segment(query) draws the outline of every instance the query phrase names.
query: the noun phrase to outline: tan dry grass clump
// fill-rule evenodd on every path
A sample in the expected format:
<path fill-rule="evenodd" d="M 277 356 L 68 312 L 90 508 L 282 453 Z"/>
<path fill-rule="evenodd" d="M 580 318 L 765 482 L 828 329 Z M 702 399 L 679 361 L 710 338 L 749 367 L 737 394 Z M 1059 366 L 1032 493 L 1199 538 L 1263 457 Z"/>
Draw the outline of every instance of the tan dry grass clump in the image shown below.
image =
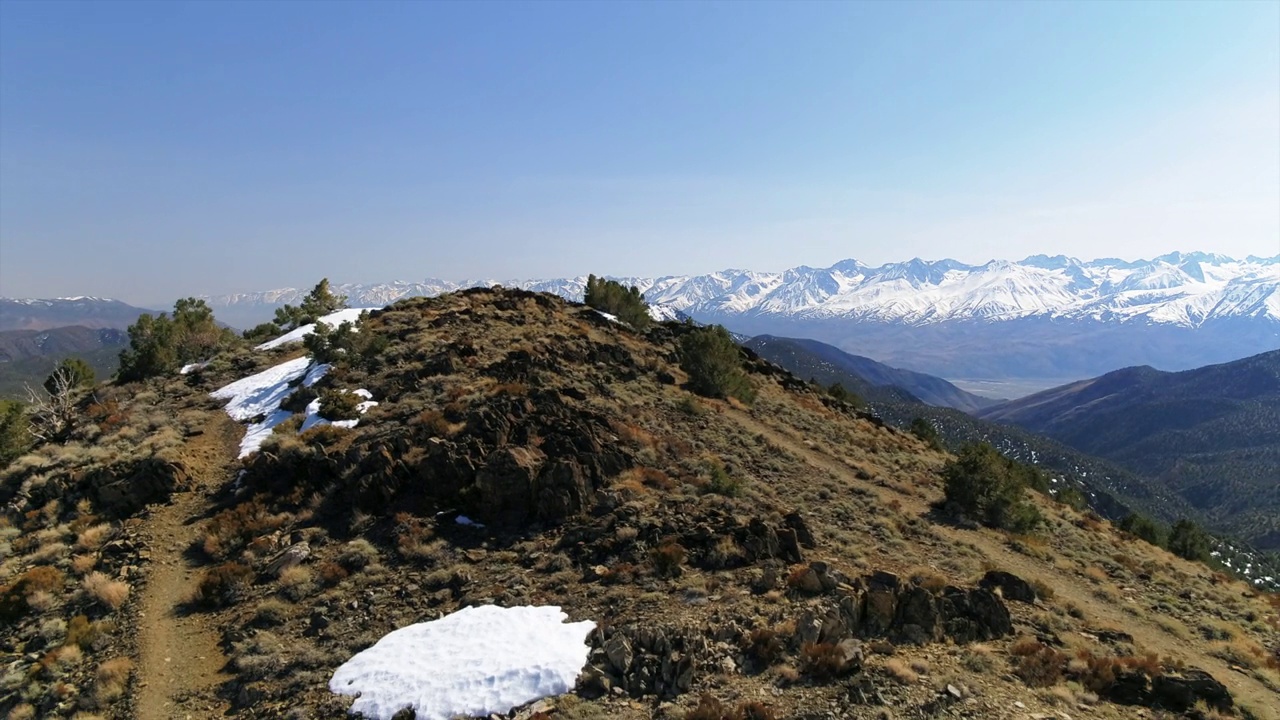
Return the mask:
<path fill-rule="evenodd" d="M 114 611 L 119 609 L 128 599 L 130 592 L 130 586 L 123 581 L 113 580 L 101 572 L 95 571 L 90 573 L 84 578 L 83 587 L 88 594 L 100 603 Z"/>

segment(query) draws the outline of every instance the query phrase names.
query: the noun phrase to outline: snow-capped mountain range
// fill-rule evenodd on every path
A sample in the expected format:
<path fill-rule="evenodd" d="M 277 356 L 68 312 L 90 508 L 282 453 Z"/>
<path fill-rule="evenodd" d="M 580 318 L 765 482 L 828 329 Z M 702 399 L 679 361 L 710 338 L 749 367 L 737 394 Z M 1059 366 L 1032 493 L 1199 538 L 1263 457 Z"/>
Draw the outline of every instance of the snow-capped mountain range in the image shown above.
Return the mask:
<path fill-rule="evenodd" d="M 1128 323 L 1133 321 L 1193 328 L 1216 319 L 1247 318 L 1280 323 L 1280 257 L 1235 259 L 1217 254 L 1176 252 L 1150 260 L 1100 259 L 1086 262 L 1063 256 L 1033 256 L 1017 262 L 999 260 L 972 266 L 952 260 L 926 261 L 918 259 L 872 267 L 848 259 L 826 268 L 797 267 L 781 272 L 729 270 L 704 275 L 651 278 L 616 278 L 643 291 L 649 301 L 697 317 L 731 318 L 736 316 L 801 320 L 843 319 L 915 326 L 962 321 L 999 322 L 1031 317 Z M 553 293 L 581 300 L 586 276 L 548 280 L 495 280 L 398 282 L 338 285 L 355 306 L 381 306 L 407 296 L 433 295 L 467 287 L 497 284 Z M 299 302 L 307 289 L 282 289 L 207 298 L 214 307 L 241 310 Z"/>

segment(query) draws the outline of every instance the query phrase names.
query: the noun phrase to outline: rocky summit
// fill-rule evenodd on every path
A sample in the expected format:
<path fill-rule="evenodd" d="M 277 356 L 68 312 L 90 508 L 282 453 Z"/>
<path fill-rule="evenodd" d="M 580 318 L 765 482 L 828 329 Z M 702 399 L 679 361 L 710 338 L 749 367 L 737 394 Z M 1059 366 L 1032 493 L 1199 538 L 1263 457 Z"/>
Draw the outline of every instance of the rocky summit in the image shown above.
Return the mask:
<path fill-rule="evenodd" d="M 558 295 L 492 287 L 405 300 L 369 314 L 339 348 L 293 343 L 258 351 L 243 343 L 179 374 L 100 388 L 82 402 L 81 420 L 56 443 L 42 443 L 1 471 L 0 586 L 0 705 L 9 718 L 342 717 L 352 700 L 328 689 L 336 668 L 392 631 L 476 606 L 557 606 L 574 621 L 592 621 L 587 659 L 573 689 L 506 712 L 520 720 L 848 718 L 1280 718 L 1280 599 L 1123 533 L 1086 507 L 1026 492 L 1039 521 L 1016 532 L 978 524 L 946 501 L 956 458 L 738 347 L 730 360 L 741 381 L 732 393 L 693 393 L 691 323 L 656 322 L 641 330 Z M 237 460 L 244 432 L 210 393 L 311 352 L 318 355 L 304 374 L 286 382 L 278 407 L 248 421 L 268 435 L 257 451 Z"/>

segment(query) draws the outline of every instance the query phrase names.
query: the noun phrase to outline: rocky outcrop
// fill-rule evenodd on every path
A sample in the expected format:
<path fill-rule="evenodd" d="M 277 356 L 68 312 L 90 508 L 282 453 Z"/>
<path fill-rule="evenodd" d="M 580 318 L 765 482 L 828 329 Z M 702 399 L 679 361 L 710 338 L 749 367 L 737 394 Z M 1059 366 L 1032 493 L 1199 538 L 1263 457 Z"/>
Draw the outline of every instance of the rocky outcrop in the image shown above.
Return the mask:
<path fill-rule="evenodd" d="M 1153 677 L 1141 669 L 1126 670 L 1117 673 L 1114 682 L 1101 693 L 1108 699 L 1119 704 L 1144 706 L 1180 712 L 1187 712 L 1202 702 L 1206 707 L 1227 712 L 1233 707 L 1234 701 L 1228 689 L 1205 671 L 1193 668 L 1178 672 L 1166 672 Z"/>

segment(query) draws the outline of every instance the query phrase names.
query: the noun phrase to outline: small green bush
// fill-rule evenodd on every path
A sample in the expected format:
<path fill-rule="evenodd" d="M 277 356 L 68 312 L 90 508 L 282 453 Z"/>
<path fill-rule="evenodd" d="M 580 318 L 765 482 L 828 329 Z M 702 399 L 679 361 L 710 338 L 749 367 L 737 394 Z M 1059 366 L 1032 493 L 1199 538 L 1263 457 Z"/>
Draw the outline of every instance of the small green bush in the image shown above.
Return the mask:
<path fill-rule="evenodd" d="M 347 392 L 326 387 L 320 394 L 320 404 L 319 415 L 331 421 L 354 420 L 360 417 L 357 407 L 363 399 L 354 393 Z"/>

